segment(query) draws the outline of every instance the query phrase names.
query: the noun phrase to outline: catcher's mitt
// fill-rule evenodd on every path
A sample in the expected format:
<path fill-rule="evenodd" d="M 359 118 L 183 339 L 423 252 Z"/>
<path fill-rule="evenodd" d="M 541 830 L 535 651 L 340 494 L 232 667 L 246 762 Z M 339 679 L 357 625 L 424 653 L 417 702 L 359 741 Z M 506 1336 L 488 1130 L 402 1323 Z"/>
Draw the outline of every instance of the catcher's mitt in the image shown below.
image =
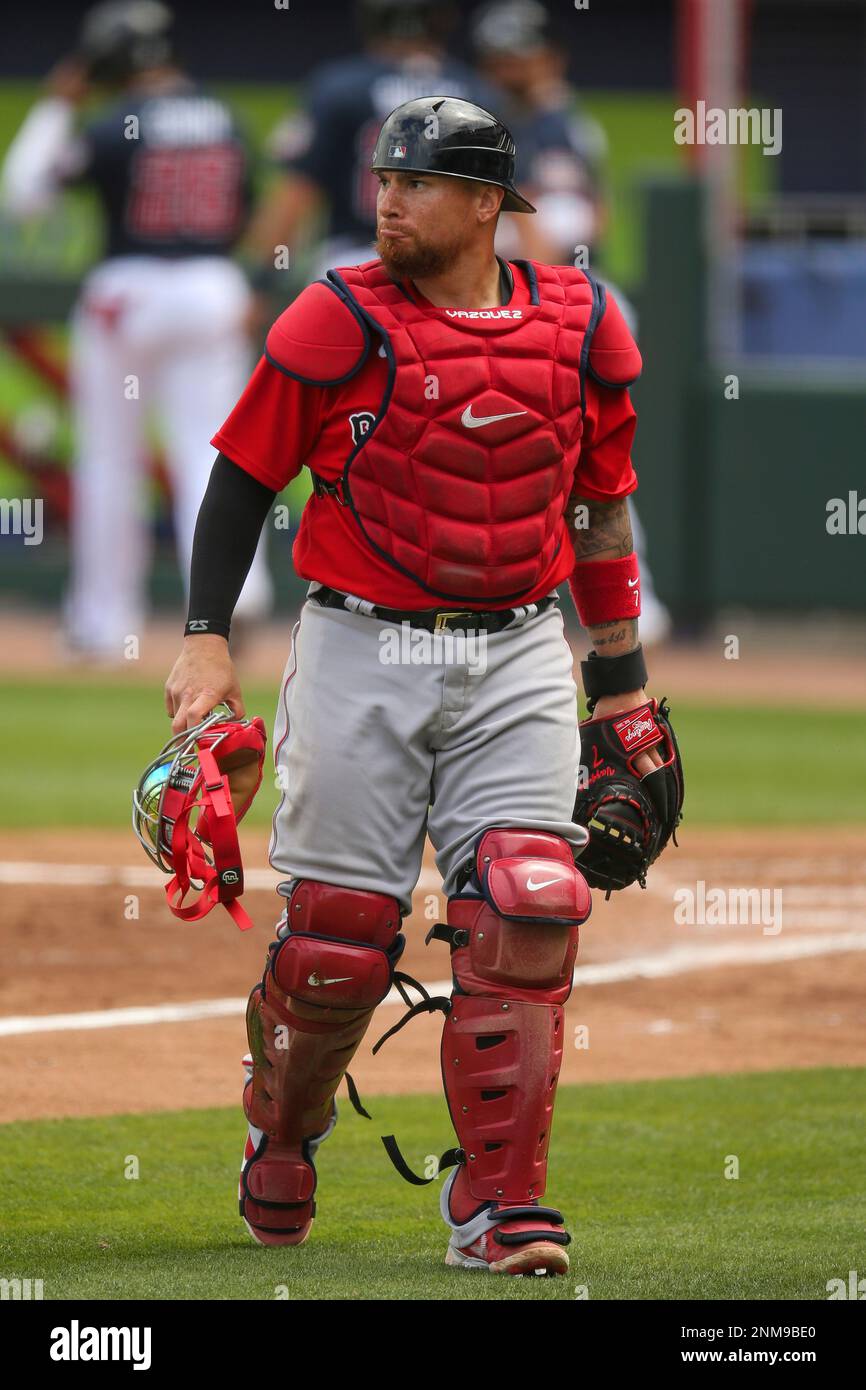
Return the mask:
<path fill-rule="evenodd" d="M 573 820 L 589 830 L 589 843 L 579 856 L 579 867 L 591 886 L 606 889 L 606 896 L 635 882 L 645 888 L 647 871 L 675 833 L 682 816 L 684 790 L 682 765 L 666 702 L 653 699 L 636 709 L 581 721 L 581 776 Z M 658 746 L 664 765 L 639 779 L 632 766 L 636 755 Z"/>

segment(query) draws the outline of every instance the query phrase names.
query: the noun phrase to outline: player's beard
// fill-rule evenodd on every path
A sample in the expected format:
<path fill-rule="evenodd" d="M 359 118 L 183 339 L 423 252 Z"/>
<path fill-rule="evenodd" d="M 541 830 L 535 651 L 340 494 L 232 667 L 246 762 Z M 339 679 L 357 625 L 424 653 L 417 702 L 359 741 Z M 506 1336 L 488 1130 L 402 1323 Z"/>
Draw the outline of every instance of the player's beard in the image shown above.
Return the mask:
<path fill-rule="evenodd" d="M 404 242 L 378 238 L 375 244 L 375 249 L 389 273 L 396 278 L 425 279 L 442 275 L 453 263 L 459 254 L 461 243 L 458 237 L 436 245 L 423 241 L 416 234 Z"/>

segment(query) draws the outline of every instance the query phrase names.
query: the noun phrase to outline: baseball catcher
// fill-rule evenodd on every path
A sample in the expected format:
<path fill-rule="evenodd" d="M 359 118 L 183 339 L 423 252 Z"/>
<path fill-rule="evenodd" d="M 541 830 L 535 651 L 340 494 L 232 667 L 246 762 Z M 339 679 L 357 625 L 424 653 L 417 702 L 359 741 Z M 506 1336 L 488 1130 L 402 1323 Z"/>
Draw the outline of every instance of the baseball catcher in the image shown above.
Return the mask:
<path fill-rule="evenodd" d="M 434 847 L 447 908 L 432 937 L 450 947 L 453 993 L 409 1009 L 443 1009 L 442 1076 L 457 1140 L 440 1196 L 451 1266 L 501 1274 L 566 1273 L 569 1238 L 562 1213 L 544 1203 L 554 1104 L 580 928 L 591 912 L 590 882 L 614 888 L 646 873 L 678 811 L 679 768 L 663 711 L 645 694 L 646 672 L 638 636 L 640 589 L 626 497 L 637 485 L 630 458 L 636 416 L 627 389 L 640 372 L 641 358 L 612 296 L 581 268 L 496 258 L 493 239 L 502 209 L 532 216 L 534 208 L 514 185 L 514 139 L 493 114 L 460 98 L 433 96 L 407 101 L 387 116 L 372 155 L 372 174 L 378 182 L 376 258 L 335 269 L 305 289 L 276 321 L 246 391 L 212 443 L 220 450 L 197 521 L 185 642 L 165 688 L 175 734 L 195 728 L 221 700 L 241 720 L 245 709 L 227 643 L 233 608 L 274 496 L 305 465 L 314 482 L 292 553 L 309 593 L 293 632 L 274 732 L 281 795 L 269 848 L 285 905 L 246 1016 L 250 1051 L 243 1100 L 248 1127 L 239 1190 L 241 1216 L 253 1238 L 265 1245 L 301 1245 L 316 1215 L 316 1153 L 336 1121 L 335 1094 L 380 1002 L 406 979 L 397 969 L 427 833 Z M 557 588 L 567 582 L 593 641 L 587 746 L 596 748 L 595 780 L 581 777 L 576 692 Z M 634 859 L 606 849 L 618 822 L 636 832 Z"/>

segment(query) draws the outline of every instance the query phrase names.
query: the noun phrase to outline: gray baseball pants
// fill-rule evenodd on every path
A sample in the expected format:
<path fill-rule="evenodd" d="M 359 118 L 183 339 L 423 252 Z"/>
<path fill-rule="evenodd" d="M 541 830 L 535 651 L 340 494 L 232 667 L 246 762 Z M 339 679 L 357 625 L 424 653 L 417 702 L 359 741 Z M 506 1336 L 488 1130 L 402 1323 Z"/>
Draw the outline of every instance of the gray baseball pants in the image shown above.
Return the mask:
<path fill-rule="evenodd" d="M 273 818 L 270 864 L 288 879 L 306 878 L 393 896 L 407 912 L 421 867 L 426 831 L 433 843 L 446 897 L 454 894 L 459 870 L 471 860 L 474 844 L 484 828 L 507 826 L 544 830 L 566 838 L 576 850 L 587 842 L 586 831 L 572 823 L 579 764 L 579 736 L 571 654 L 557 605 L 495 634 L 479 634 L 475 644 L 455 633 L 437 643 L 424 634 L 355 612 L 323 608 L 310 596 L 295 627 L 275 724 L 274 745 L 281 799 Z"/>

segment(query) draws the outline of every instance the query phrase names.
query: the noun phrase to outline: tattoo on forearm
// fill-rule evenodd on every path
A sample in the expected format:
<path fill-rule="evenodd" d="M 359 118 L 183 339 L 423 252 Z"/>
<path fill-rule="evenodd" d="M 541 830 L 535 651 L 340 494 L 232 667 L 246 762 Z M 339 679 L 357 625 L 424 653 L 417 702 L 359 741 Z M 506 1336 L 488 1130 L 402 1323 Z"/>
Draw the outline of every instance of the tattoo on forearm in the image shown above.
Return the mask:
<path fill-rule="evenodd" d="M 570 531 L 577 561 L 598 557 L 605 551 L 607 558 L 623 558 L 631 554 L 634 548 L 627 497 L 611 502 L 601 502 L 573 493 L 570 498 L 568 511 Z"/>
<path fill-rule="evenodd" d="M 596 650 L 600 655 L 611 656 L 623 655 L 636 649 L 638 645 L 638 620 L 633 619 L 606 624 L 588 629 L 588 634 Z"/>
<path fill-rule="evenodd" d="M 617 645 L 621 644 L 626 638 L 626 631 L 623 627 L 614 631 L 604 633 L 602 629 L 594 629 L 595 635 L 593 639 L 596 647 L 599 648 L 604 646 Z"/>

